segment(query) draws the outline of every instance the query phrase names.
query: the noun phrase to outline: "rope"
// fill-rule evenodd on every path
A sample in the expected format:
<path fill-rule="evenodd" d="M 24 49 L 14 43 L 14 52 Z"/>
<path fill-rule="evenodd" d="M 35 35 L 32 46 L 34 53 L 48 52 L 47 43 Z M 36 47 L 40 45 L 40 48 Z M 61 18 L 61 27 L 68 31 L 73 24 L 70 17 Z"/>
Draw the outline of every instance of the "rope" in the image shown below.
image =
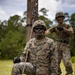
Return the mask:
<path fill-rule="evenodd" d="M 25 64 L 23 68 L 22 75 L 23 75 L 24 71 L 26 67 L 26 63 L 28 56 L 28 50 L 27 50 L 25 62 Z M 31 31 L 30 38 L 31 39 L 33 29 L 31 27 Z"/>
<path fill-rule="evenodd" d="M 22 74 L 23 75 L 24 71 L 26 67 L 26 63 L 28 56 L 28 52 L 27 50 L 25 62 L 23 69 Z"/>

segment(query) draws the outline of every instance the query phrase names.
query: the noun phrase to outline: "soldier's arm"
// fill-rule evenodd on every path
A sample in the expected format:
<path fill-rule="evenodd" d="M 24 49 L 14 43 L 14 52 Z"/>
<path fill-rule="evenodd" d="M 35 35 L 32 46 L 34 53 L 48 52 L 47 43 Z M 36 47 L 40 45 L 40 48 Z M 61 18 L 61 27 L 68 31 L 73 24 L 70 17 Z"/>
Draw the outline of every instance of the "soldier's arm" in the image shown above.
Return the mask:
<path fill-rule="evenodd" d="M 25 59 L 28 63 L 29 61 L 30 56 L 29 58 L 30 55 L 30 43 L 29 41 L 26 45 L 22 54 L 21 57 L 25 58 Z M 23 60 L 23 59 L 22 58 L 22 60 Z"/>
<path fill-rule="evenodd" d="M 46 36 L 47 35 L 53 33 L 55 31 L 55 27 L 51 28 L 45 31 Z"/>
<path fill-rule="evenodd" d="M 63 27 L 64 33 L 65 31 L 68 35 L 72 36 L 70 35 L 73 35 L 74 31 L 73 33 L 73 29 L 69 24 L 67 28 Z"/>
<path fill-rule="evenodd" d="M 52 73 L 56 74 L 56 70 L 58 69 L 56 69 L 58 64 L 57 64 L 56 60 L 57 62 L 56 56 L 57 58 L 56 54 L 57 56 L 56 51 L 56 45 L 54 41 L 53 41 L 51 45 L 51 49 L 50 58 L 50 65 L 51 63 L 50 68 L 51 73 Z"/>
<path fill-rule="evenodd" d="M 49 29 L 45 31 L 46 36 L 47 35 L 51 33 L 50 30 L 51 29 Z"/>

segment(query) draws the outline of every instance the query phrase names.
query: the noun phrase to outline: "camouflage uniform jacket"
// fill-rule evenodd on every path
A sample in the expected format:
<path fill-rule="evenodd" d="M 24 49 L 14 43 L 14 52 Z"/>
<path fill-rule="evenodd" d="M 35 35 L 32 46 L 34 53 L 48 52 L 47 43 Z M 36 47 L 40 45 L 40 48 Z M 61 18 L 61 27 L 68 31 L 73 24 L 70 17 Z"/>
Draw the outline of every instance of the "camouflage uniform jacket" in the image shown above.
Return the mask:
<path fill-rule="evenodd" d="M 71 25 L 63 23 L 64 24 L 60 25 L 59 24 L 51 28 L 50 31 L 51 33 L 54 32 L 56 33 L 58 40 L 64 40 L 70 42 L 71 38 L 71 37 L 72 36 L 68 35 L 73 33 L 73 30 L 71 26 Z M 66 32 L 64 30 L 60 31 L 57 29 L 57 26 L 64 27 L 70 31 L 72 31 L 72 33 L 70 33 L 69 34 Z"/>
<path fill-rule="evenodd" d="M 44 75 L 49 75 L 50 69 L 50 65 L 53 57 L 53 53 L 55 49 L 54 43 L 52 39 L 45 37 L 45 38 L 41 40 L 37 40 L 36 38 L 31 39 L 27 44 L 25 48 L 23 53 L 26 53 L 28 51 L 29 52 L 28 57 L 28 61 L 35 66 L 36 66 L 36 75 L 41 75 L 39 74 Z"/>
<path fill-rule="evenodd" d="M 72 27 L 69 25 L 64 23 L 63 25 L 58 25 L 54 27 L 50 29 L 50 32 L 55 32 L 57 36 L 57 40 L 56 45 L 57 45 L 56 50 L 54 53 L 55 53 L 56 61 L 57 61 L 56 64 L 58 65 L 56 71 L 57 69 L 56 73 L 57 71 L 57 75 L 60 75 L 61 73 L 60 63 L 62 58 L 67 72 L 68 74 L 69 72 L 69 74 L 73 72 L 72 70 L 72 66 L 70 62 L 69 63 L 70 59 L 70 45 L 69 44 L 71 40 L 71 38 L 73 31 Z M 59 31 L 57 28 L 57 26 L 64 27 L 70 32 L 70 33 L 63 31 L 65 30 Z"/>

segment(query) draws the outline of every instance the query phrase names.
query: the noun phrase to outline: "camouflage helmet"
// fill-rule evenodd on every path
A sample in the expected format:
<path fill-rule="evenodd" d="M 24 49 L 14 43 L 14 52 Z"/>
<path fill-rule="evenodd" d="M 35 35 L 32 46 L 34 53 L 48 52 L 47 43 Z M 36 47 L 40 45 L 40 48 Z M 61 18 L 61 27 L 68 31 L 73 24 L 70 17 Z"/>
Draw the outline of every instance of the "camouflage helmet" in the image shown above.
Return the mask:
<path fill-rule="evenodd" d="M 41 20 L 38 20 L 34 22 L 32 28 L 34 29 L 36 26 L 41 25 L 45 27 L 45 30 L 47 28 L 45 22 Z"/>
<path fill-rule="evenodd" d="M 55 16 L 55 19 L 59 18 L 57 17 L 61 17 L 65 18 L 65 16 L 63 12 L 57 12 Z"/>

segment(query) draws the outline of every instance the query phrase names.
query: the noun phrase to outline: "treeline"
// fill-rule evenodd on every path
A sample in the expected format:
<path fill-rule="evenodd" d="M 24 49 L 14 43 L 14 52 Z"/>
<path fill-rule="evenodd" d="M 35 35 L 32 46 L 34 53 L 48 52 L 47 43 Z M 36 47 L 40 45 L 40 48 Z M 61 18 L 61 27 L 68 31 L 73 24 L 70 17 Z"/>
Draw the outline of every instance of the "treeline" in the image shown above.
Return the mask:
<path fill-rule="evenodd" d="M 16 56 L 20 56 L 24 49 L 26 42 L 25 37 L 26 39 L 26 18 L 27 20 L 26 15 L 26 11 L 24 14 L 24 17 L 22 17 L 18 15 L 11 16 L 7 21 L 5 19 L 2 23 L 0 20 L 0 59 L 12 59 Z M 41 13 L 42 11 L 43 15 L 39 15 L 39 19 L 44 20 L 48 28 L 53 24 L 53 21 L 52 21 L 46 17 L 48 15 L 46 14 L 48 10 L 47 10 L 44 8 L 40 10 Z M 73 13 L 73 14 L 69 16 L 68 12 L 67 14 L 66 12 L 65 15 L 66 17 L 65 22 L 69 22 L 72 26 L 75 32 L 75 30 L 75 13 Z M 74 56 L 75 54 L 75 47 L 74 49 L 75 45 L 75 33 L 74 34 L 72 38 L 71 49 L 71 55 Z M 55 41 L 56 39 L 56 35 L 54 34 L 50 35 L 48 35 L 48 37 L 53 38 Z"/>
<path fill-rule="evenodd" d="M 7 20 L 9 21 L 6 21 L 0 22 L 0 58 L 3 59 L 11 59 L 16 56 L 18 56 L 20 55 L 20 52 L 21 54 L 25 45 L 25 36 L 26 38 L 25 34 L 25 31 L 26 27 L 22 24 L 24 23 L 23 18 L 19 17 L 21 16 L 15 15 L 11 17 Z"/>

